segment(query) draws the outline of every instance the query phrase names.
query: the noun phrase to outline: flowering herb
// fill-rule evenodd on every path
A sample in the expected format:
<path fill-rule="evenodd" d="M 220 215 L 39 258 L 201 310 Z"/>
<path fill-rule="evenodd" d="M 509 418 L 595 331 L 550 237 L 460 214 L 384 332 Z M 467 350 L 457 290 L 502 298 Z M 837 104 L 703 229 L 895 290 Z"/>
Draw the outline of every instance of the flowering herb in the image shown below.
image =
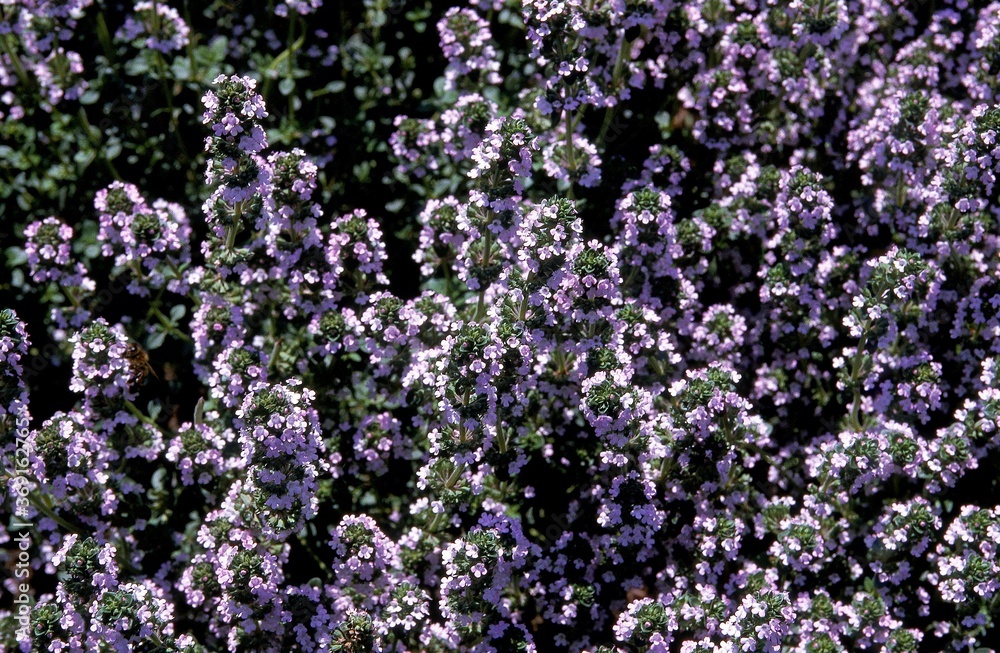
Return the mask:
<path fill-rule="evenodd" d="M 801 0 L 764 2 L 523 0 L 206 3 L 65 1 L 0 2 L 0 238 L 6 254 L 0 306 L 0 555 L 7 569 L 0 599 L 0 651 L 61 653 L 469 652 L 683 653 L 994 650 L 1000 613 L 1000 185 L 1000 3 Z"/>

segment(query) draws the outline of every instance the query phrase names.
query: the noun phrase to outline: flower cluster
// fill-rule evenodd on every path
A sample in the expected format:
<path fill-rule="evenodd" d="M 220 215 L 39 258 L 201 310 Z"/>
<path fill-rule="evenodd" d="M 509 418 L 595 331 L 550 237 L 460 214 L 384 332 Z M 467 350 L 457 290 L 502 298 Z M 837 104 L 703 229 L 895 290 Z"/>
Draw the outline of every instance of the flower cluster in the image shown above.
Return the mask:
<path fill-rule="evenodd" d="M 201 121 L 212 130 L 212 135 L 206 139 L 206 149 L 211 156 L 205 183 L 218 185 L 214 193 L 204 204 L 204 209 L 216 235 L 230 247 L 245 220 L 252 223 L 262 209 L 263 189 L 267 182 L 267 168 L 258 154 L 267 147 L 267 138 L 260 121 L 267 116 L 262 97 L 256 93 L 256 81 L 248 77 L 220 76 L 213 81 L 218 87 L 218 91 L 210 91 L 202 98 L 206 108 Z"/>
<path fill-rule="evenodd" d="M 132 398 L 131 387 L 134 381 L 134 369 L 128 357 L 129 341 L 121 325 L 110 325 L 102 318 L 97 318 L 93 323 L 70 338 L 69 342 L 73 347 L 73 375 L 70 385 L 71 390 L 82 394 L 89 399 L 101 397 L 110 399 L 117 397 Z"/>
<path fill-rule="evenodd" d="M 31 223 L 25 228 L 24 235 L 26 242 L 25 249 L 32 278 L 35 283 L 42 283 L 52 281 L 68 286 L 85 287 L 89 285 L 85 270 L 79 262 L 71 261 L 71 245 L 74 233 L 72 228 L 57 217 L 49 217 L 44 220 Z"/>
<path fill-rule="evenodd" d="M 149 204 L 134 185 L 120 182 L 115 182 L 96 194 L 94 204 L 100 224 L 98 238 L 103 256 L 113 257 L 117 269 L 131 271 L 131 277 L 128 287 L 130 293 L 142 296 L 164 287 L 176 293 L 186 293 L 186 282 L 180 270 L 190 262 L 190 247 L 191 229 L 186 213 L 180 205 L 159 199 Z"/>
<path fill-rule="evenodd" d="M 27 418 L 29 397 L 24 379 L 26 366 L 29 362 L 28 355 L 29 339 L 24 322 L 20 320 L 15 312 L 9 309 L 2 309 L 0 313 L 0 429 L 8 433 L 15 425 L 18 418 Z"/>
<path fill-rule="evenodd" d="M 139 41 L 146 47 L 166 54 L 172 51 L 183 49 L 189 42 L 190 29 L 175 8 L 149 0 L 137 2 L 134 8 L 134 14 L 128 17 L 125 23 L 116 34 L 117 38 L 129 42 Z"/>
<path fill-rule="evenodd" d="M 266 533 L 279 537 L 295 531 L 315 514 L 317 507 L 316 488 L 319 469 L 328 467 L 321 460 L 322 446 L 318 439 L 316 418 L 310 407 L 312 393 L 307 390 L 297 390 L 294 384 L 278 385 L 257 382 L 251 386 L 236 416 L 247 474 L 247 483 L 241 490 L 252 497 L 256 513 L 262 521 Z"/>
<path fill-rule="evenodd" d="M 500 66 L 495 49 L 490 43 L 491 35 L 488 23 L 479 16 L 475 10 L 451 7 L 437 25 L 441 36 L 440 44 L 443 54 L 450 63 L 445 73 L 447 88 L 455 88 L 459 77 L 467 77 L 476 72 L 482 73 L 482 80 L 475 85 L 484 84 L 497 85 L 502 79 L 498 72 Z"/>

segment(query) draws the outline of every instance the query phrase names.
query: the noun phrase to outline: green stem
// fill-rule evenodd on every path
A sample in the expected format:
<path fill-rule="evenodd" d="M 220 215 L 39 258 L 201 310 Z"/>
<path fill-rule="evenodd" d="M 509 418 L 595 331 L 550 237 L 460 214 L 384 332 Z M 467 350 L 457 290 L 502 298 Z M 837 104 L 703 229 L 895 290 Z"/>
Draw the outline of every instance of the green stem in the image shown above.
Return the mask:
<path fill-rule="evenodd" d="M 294 81 L 293 76 L 295 53 L 294 28 L 296 20 L 294 16 L 289 16 L 289 26 L 287 38 L 287 49 L 289 53 L 288 59 L 288 63 L 286 71 L 286 79 L 290 82 Z M 294 94 L 289 92 L 288 99 L 288 119 L 290 125 L 294 120 Z"/>
<path fill-rule="evenodd" d="M 273 346 L 268 367 L 271 373 L 275 373 L 277 370 L 277 363 L 282 346 L 284 342 L 283 338 L 278 338 Z"/>
<path fill-rule="evenodd" d="M 896 185 L 896 205 L 901 208 L 904 204 L 906 199 L 906 186 L 904 178 L 901 174 Z"/>
<path fill-rule="evenodd" d="M 158 0 L 152 0 L 153 29 L 154 34 L 158 37 L 160 36 L 160 18 L 158 12 Z"/>
<path fill-rule="evenodd" d="M 158 320 L 167 330 L 167 332 L 176 337 L 187 342 L 192 343 L 193 339 L 185 333 L 176 328 L 176 327 L 166 315 L 157 307 L 150 308 L 150 314 L 158 319 Z"/>
<path fill-rule="evenodd" d="M 180 151 L 186 160 L 188 156 L 186 147 L 180 136 L 178 119 L 174 107 L 174 95 L 168 79 L 166 63 L 160 50 L 154 49 L 154 57 L 158 74 L 168 107 L 170 129 L 174 134 Z M 153 32 L 156 37 L 161 37 L 161 23 L 158 11 L 158 0 L 152 0 L 152 9 Z M 193 56 L 191 60 L 193 67 Z"/>
<path fill-rule="evenodd" d="M 443 490 L 448 490 L 453 489 L 455 485 L 461 477 L 468 466 L 464 463 L 455 466 L 452 472 L 444 482 L 443 486 Z M 433 516 L 427 527 L 428 532 L 433 533 L 441 526 L 443 521 L 447 519 L 445 511 Z"/>
<path fill-rule="evenodd" d="M 230 251 L 234 249 L 236 236 L 238 229 L 238 222 L 239 218 L 235 218 L 233 224 L 226 226 L 226 240 L 225 245 L 226 249 Z"/>
<path fill-rule="evenodd" d="M 860 384 L 862 371 L 861 369 L 864 361 L 864 353 L 867 343 L 871 324 L 870 320 L 865 322 L 860 340 L 854 356 L 852 360 L 851 375 L 851 379 L 853 390 L 853 399 L 849 417 L 849 424 L 857 431 L 861 431 L 861 424 L 859 414 L 861 399 L 861 388 Z"/>
<path fill-rule="evenodd" d="M 456 465 L 452 472 L 446 480 L 444 486 L 444 488 L 449 490 L 454 488 L 455 485 L 461 477 L 465 470 L 467 465 L 464 463 Z"/>
<path fill-rule="evenodd" d="M 30 86 L 30 79 L 23 68 L 21 60 L 14 49 L 11 46 L 7 34 L 0 38 L 0 41 L 3 45 L 4 50 L 8 56 L 13 66 L 18 77 L 25 86 Z"/>
<path fill-rule="evenodd" d="M 100 137 L 94 135 L 94 128 L 90 124 L 82 105 L 76 115 L 83 130 L 87 135 L 88 139 L 95 150 L 94 156 L 97 157 L 97 150 L 100 146 Z M 106 157 L 101 157 L 110 172 L 116 181 L 122 181 L 122 178 L 111 160 Z"/>
<path fill-rule="evenodd" d="M 565 111 L 566 118 L 565 125 L 566 134 L 565 141 L 567 165 L 569 173 L 569 187 L 567 191 L 567 195 L 571 200 L 575 199 L 574 188 L 574 180 L 577 173 L 575 151 L 575 145 L 573 140 L 574 132 L 574 121 L 571 111 Z"/>
<path fill-rule="evenodd" d="M 75 309 L 79 310 L 82 306 L 82 303 L 80 299 L 77 295 L 73 286 L 67 286 L 63 289 L 66 296 Z"/>
<path fill-rule="evenodd" d="M 164 93 L 169 113 L 169 120 L 170 128 L 175 137 L 180 151 L 186 159 L 188 157 L 187 150 L 179 131 L 179 124 L 174 106 L 174 100 L 173 91 L 168 80 L 166 65 L 162 55 L 158 50 L 154 50 L 154 55 L 160 80 Z"/>
<path fill-rule="evenodd" d="M 525 321 L 529 302 L 529 294 L 527 290 L 535 279 L 536 275 L 534 271 L 531 271 L 528 275 L 525 282 L 526 287 L 522 298 L 520 304 L 518 312 L 518 318 L 521 322 Z"/>
<path fill-rule="evenodd" d="M 150 418 L 141 411 L 135 404 L 128 400 L 124 400 L 124 404 L 127 410 L 134 416 L 142 422 L 151 427 L 160 430 L 159 426 Z"/>
<path fill-rule="evenodd" d="M 508 444 L 506 436 L 502 428 L 502 424 L 498 419 L 496 429 L 497 432 L 496 435 L 498 446 L 499 453 L 502 455 L 507 453 L 508 448 Z"/>
<path fill-rule="evenodd" d="M 198 35 L 197 31 L 192 31 L 189 36 L 185 49 L 190 66 L 191 74 L 191 80 L 197 83 L 201 84 L 201 72 L 198 68 L 197 61 L 195 54 L 195 46 L 197 41 Z M 184 7 L 184 16 L 185 20 L 188 25 L 192 24 L 188 2 L 185 0 Z"/>
<path fill-rule="evenodd" d="M 81 528 L 71 523 L 59 516 L 46 504 L 37 496 L 32 491 L 28 498 L 30 503 L 38 510 L 47 517 L 51 519 L 71 533 L 81 533 Z"/>
<path fill-rule="evenodd" d="M 49 505 L 44 501 L 42 496 L 37 495 L 33 490 L 28 493 L 28 501 L 36 510 L 61 526 L 71 533 L 80 533 L 80 527 L 67 521 L 55 513 Z M 15 475 L 5 472 L 0 475 L 4 486 L 8 484 Z"/>
<path fill-rule="evenodd" d="M 613 69 L 611 88 L 615 89 L 620 82 L 621 72 L 624 61 L 625 53 L 631 45 L 623 34 L 615 63 Z M 618 106 L 617 101 L 614 106 L 610 106 L 606 109 L 604 119 L 595 146 L 599 152 L 603 151 L 607 132 L 611 125 Z"/>
<path fill-rule="evenodd" d="M 490 265 L 493 242 L 493 234 L 488 225 L 485 229 L 482 263 L 482 266 L 485 270 Z M 485 304 L 486 287 L 484 286 L 480 291 L 476 311 L 474 315 L 474 320 L 478 322 L 483 320 L 486 316 L 487 311 Z"/>
<path fill-rule="evenodd" d="M 100 42 L 107 58 L 111 63 L 115 58 L 114 53 L 114 49 L 109 31 L 106 22 L 103 11 L 99 11 L 96 18 L 98 39 Z"/>
<path fill-rule="evenodd" d="M 179 268 L 175 262 L 172 258 L 168 257 L 166 261 L 171 271 L 174 275 L 177 280 L 183 280 L 183 270 Z"/>
<path fill-rule="evenodd" d="M 428 533 L 432 533 L 436 532 L 439 527 L 440 518 L 442 518 L 445 513 L 435 513 L 432 518 L 428 524 L 426 530 Z"/>

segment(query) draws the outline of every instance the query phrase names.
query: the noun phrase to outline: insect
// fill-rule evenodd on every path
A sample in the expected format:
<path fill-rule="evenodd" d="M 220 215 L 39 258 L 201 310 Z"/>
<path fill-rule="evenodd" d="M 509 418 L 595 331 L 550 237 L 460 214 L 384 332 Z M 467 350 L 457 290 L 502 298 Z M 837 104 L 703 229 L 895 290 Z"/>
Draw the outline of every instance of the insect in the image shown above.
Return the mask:
<path fill-rule="evenodd" d="M 124 353 L 124 358 L 128 361 L 131 373 L 130 383 L 140 387 L 143 384 L 151 373 L 154 378 L 158 378 L 152 368 L 149 362 L 149 355 L 142 347 L 135 343 L 129 343 Z"/>

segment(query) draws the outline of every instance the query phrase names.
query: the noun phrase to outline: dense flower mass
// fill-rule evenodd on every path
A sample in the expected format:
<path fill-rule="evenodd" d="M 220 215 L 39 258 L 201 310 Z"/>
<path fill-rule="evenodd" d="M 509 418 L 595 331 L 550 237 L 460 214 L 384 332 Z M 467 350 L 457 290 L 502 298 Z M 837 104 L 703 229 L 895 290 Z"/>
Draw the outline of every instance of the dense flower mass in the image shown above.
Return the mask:
<path fill-rule="evenodd" d="M 5 255 L 0 290 L 0 652 L 363 653 L 778 653 L 996 651 L 1000 628 L 1000 2 L 898 0 L 628 1 L 541 0 L 201 2 L 0 1 L 0 237 Z"/>
<path fill-rule="evenodd" d="M 133 15 L 128 17 L 122 27 L 116 34 L 117 38 L 130 42 L 141 41 L 144 46 L 166 53 L 184 48 L 189 42 L 189 28 L 176 10 L 166 5 L 149 0 L 136 3 Z"/>

